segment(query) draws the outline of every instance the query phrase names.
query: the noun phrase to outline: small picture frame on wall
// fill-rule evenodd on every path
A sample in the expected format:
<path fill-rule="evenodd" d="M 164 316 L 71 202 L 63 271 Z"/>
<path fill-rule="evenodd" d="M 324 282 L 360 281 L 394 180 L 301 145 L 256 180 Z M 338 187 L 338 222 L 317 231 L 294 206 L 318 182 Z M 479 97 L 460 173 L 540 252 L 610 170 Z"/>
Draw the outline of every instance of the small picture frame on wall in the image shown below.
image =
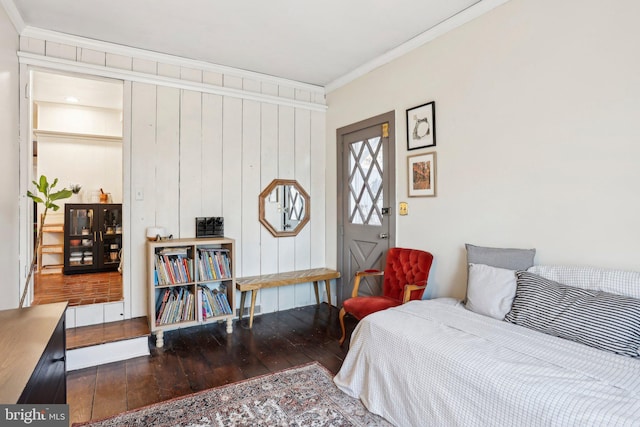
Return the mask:
<path fill-rule="evenodd" d="M 435 100 L 434 101 L 406 110 L 407 130 L 407 149 L 411 150 L 428 147 L 436 146 L 435 109 Z"/>
<path fill-rule="evenodd" d="M 408 158 L 408 181 L 409 185 L 408 194 L 409 197 L 432 197 L 436 196 L 436 151 L 422 154 L 410 156 Z"/>

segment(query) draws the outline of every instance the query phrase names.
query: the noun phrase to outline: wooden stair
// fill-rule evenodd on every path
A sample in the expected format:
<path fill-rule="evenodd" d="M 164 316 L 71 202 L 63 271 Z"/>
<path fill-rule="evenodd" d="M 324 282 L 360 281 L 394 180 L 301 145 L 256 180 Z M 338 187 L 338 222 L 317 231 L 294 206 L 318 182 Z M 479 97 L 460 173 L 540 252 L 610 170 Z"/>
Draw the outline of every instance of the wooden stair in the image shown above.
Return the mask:
<path fill-rule="evenodd" d="M 66 329 L 67 366 L 67 370 L 74 370 L 141 356 L 149 355 L 149 341 L 150 331 L 146 316 L 132 319 Z"/>

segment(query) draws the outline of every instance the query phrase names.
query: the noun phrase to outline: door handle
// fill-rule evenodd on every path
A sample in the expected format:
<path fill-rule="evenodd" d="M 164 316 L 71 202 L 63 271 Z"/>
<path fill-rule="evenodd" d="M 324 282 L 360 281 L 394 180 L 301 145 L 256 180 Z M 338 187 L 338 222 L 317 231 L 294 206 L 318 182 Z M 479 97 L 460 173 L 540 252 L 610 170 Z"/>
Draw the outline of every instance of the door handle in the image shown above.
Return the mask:
<path fill-rule="evenodd" d="M 389 237 L 388 233 L 380 233 L 379 236 L 380 239 L 388 239 Z"/>

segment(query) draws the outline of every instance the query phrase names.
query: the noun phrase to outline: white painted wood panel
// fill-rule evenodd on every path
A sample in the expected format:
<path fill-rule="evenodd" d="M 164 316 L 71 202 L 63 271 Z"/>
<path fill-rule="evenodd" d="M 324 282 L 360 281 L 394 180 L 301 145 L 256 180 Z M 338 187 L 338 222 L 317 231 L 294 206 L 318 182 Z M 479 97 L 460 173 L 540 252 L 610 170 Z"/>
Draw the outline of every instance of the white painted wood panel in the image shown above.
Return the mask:
<path fill-rule="evenodd" d="M 261 159 L 260 182 L 260 192 L 273 181 L 271 180 L 278 178 L 278 106 L 267 104 L 262 104 L 261 109 L 261 138 L 260 155 Z M 260 274 L 269 274 L 278 272 L 278 263 L 279 251 L 278 238 L 274 237 L 267 229 L 260 224 Z M 269 293 L 259 293 L 261 309 L 263 313 L 268 312 L 275 312 L 278 308 L 278 302 L 277 298 L 278 292 L 277 288 L 269 289 Z"/>
<path fill-rule="evenodd" d="M 138 58 L 133 58 L 132 66 L 132 70 L 134 71 L 156 75 L 158 66 L 157 62 Z"/>
<path fill-rule="evenodd" d="M 270 184 L 274 179 L 278 178 L 278 107 L 274 105 L 263 104 L 261 108 L 262 112 L 261 117 L 261 159 L 260 192 Z M 260 230 L 261 238 L 261 274 L 269 274 L 278 272 L 278 238 L 275 238 L 265 227 L 261 226 Z"/>
<path fill-rule="evenodd" d="M 224 167 L 223 162 L 223 121 L 222 117 L 223 107 L 222 108 L 223 100 L 222 96 L 210 94 L 203 94 L 202 115 L 202 184 L 201 189 L 202 209 L 203 215 L 208 217 L 212 216 L 219 217 L 223 216 L 222 201 L 223 171 Z"/>
<path fill-rule="evenodd" d="M 20 36 L 20 50 L 23 51 L 37 54 L 41 55 L 45 55 L 45 41 L 43 40 L 30 37 L 24 37 Z"/>
<path fill-rule="evenodd" d="M 171 64 L 158 63 L 157 74 L 160 76 L 176 78 L 180 78 L 181 67 Z"/>
<path fill-rule="evenodd" d="M 201 197 L 203 184 L 201 178 L 201 171 L 203 166 L 201 152 L 202 142 L 201 138 L 202 108 L 202 93 L 190 91 L 182 91 L 181 99 L 180 118 L 180 199 L 179 203 L 180 217 L 180 223 L 179 238 L 195 237 L 195 218 L 202 215 Z"/>
<path fill-rule="evenodd" d="M 131 252 L 129 258 L 129 263 L 124 267 L 130 269 L 132 288 L 131 298 L 132 316 L 146 315 L 146 294 L 145 287 L 134 285 L 146 283 L 147 278 L 145 253 L 146 235 L 146 228 L 155 224 L 156 205 L 155 200 L 155 175 L 156 153 L 155 149 L 156 135 L 156 86 L 142 83 L 134 83 L 132 87 L 131 106 L 131 186 L 135 189 L 142 189 L 144 193 L 144 200 L 131 200 Z"/>
<path fill-rule="evenodd" d="M 92 64 L 104 66 L 106 65 L 106 56 L 104 52 L 94 50 L 85 48 L 78 48 L 78 55 L 79 61 Z"/>
<path fill-rule="evenodd" d="M 76 47 L 64 44 L 47 41 L 45 47 L 45 52 L 46 56 L 64 59 L 73 60 L 75 61 L 77 53 L 76 51 Z"/>
<path fill-rule="evenodd" d="M 294 113 L 295 121 L 294 176 L 296 180 L 309 195 L 312 200 L 313 196 L 310 192 L 310 165 L 311 161 L 310 152 L 310 110 L 295 109 Z M 295 270 L 311 269 L 310 254 L 310 226 L 308 223 L 298 234 L 294 239 L 295 261 Z M 315 303 L 315 295 L 312 284 L 306 283 L 294 287 L 295 297 L 295 306 L 301 306 Z M 308 92 L 304 92 L 300 96 L 308 96 Z"/>
<path fill-rule="evenodd" d="M 134 292 L 132 285 L 132 269 L 130 263 L 132 229 L 135 230 L 132 226 L 132 193 L 131 189 L 132 178 L 131 174 L 132 154 L 131 138 L 132 102 L 132 82 L 128 81 L 123 81 L 123 161 L 122 165 L 123 175 L 123 203 L 122 207 L 123 221 L 123 267 L 122 271 L 124 307 L 125 319 L 146 315 L 146 295 L 141 295 L 143 286 L 137 286 Z M 136 295 L 135 302 L 132 295 Z M 140 231 L 136 228 L 136 232 Z M 135 312 L 135 316 L 131 315 Z"/>
<path fill-rule="evenodd" d="M 168 233 L 177 236 L 180 229 L 180 190 L 179 186 L 180 180 L 180 90 L 175 88 L 157 87 L 157 104 L 156 108 L 157 120 L 156 137 L 154 154 L 148 158 L 154 162 L 155 186 L 148 191 L 155 191 L 155 214 L 154 221 L 149 225 L 164 227 Z"/>
<path fill-rule="evenodd" d="M 242 160 L 242 100 L 224 96 L 223 103 L 223 160 L 222 205 L 226 236 L 236 240 L 235 250 L 237 255 L 242 253 L 243 248 L 242 221 L 242 181 L 243 177 Z M 242 256 L 236 256 L 236 276 L 240 277 L 244 275 L 243 270 Z"/>
<path fill-rule="evenodd" d="M 82 46 L 77 47 L 25 37 L 20 39 L 22 51 L 120 69 L 161 77 L 140 81 L 132 74 L 125 83 L 124 175 L 128 186 L 124 190 L 127 263 L 125 267 L 125 318 L 146 315 L 147 295 L 143 288 L 135 285 L 146 281 L 145 258 L 146 227 L 156 225 L 165 226 L 175 237 L 194 236 L 195 230 L 194 217 L 199 216 L 224 216 L 225 234 L 236 239 L 236 274 L 240 276 L 322 266 L 324 262 L 324 171 L 325 167 L 324 140 L 324 112 L 312 106 L 325 96 L 297 85 L 287 86 L 286 82 L 229 74 L 208 69 L 193 69 L 178 63 L 152 61 L 152 56 L 136 57 L 112 51 L 101 52 Z M 297 237 L 275 238 L 258 222 L 258 193 L 275 178 L 297 179 L 311 196 L 312 220 Z M 263 313 L 315 303 L 312 286 L 308 284 L 261 291 L 258 302 Z M 181 84 L 177 79 L 203 83 L 203 88 Z M 220 94 L 211 91 L 211 85 L 231 89 Z M 143 195 L 142 201 L 134 197 L 139 189 Z"/>
<path fill-rule="evenodd" d="M 326 199 L 325 184 L 326 161 L 325 148 L 326 135 L 324 113 L 315 112 L 311 112 L 310 119 L 310 135 L 311 139 L 310 150 L 310 162 L 309 166 L 311 177 L 311 181 L 309 185 L 309 191 L 312 198 L 310 213 L 311 217 L 310 229 L 311 237 L 311 267 L 332 267 L 325 264 L 325 258 L 324 245 L 318 245 L 313 243 L 318 242 L 324 242 L 326 229 L 325 226 L 326 215 L 325 211 L 327 208 L 332 209 L 335 205 L 334 201 L 328 204 Z"/>
<path fill-rule="evenodd" d="M 181 66 L 180 73 L 180 78 L 186 80 L 197 82 L 202 82 L 202 71 L 200 70 L 190 68 L 182 67 Z"/>
<path fill-rule="evenodd" d="M 278 178 L 287 179 L 294 179 L 295 175 L 295 115 L 293 107 L 279 106 L 278 159 Z M 282 237 L 278 239 L 278 272 L 295 271 L 295 237 Z M 278 287 L 278 309 L 282 310 L 295 307 L 295 295 L 294 286 Z"/>
<path fill-rule="evenodd" d="M 259 208 L 258 203 L 258 195 L 261 191 L 260 185 L 261 181 L 261 110 L 259 102 L 244 100 L 242 115 L 242 199 L 242 248 L 240 254 L 243 267 L 243 276 L 248 276 L 260 274 L 260 232 L 261 224 L 257 221 Z"/>
<path fill-rule="evenodd" d="M 133 61 L 131 57 L 117 54 L 106 53 L 105 61 L 107 67 L 111 67 L 118 68 L 126 70 L 131 70 Z"/>

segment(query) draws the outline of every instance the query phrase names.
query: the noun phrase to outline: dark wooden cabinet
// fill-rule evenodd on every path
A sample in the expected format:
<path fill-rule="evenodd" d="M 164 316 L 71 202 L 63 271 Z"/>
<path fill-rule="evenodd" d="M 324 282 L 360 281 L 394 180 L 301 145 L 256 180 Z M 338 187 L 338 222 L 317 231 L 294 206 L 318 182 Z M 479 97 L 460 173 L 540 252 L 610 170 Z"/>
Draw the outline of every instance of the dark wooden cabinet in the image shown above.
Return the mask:
<path fill-rule="evenodd" d="M 67 302 L 50 304 L 38 305 L 25 308 L 0 311 L 0 321 L 4 327 L 0 330 L 0 356 L 4 362 L 0 365 L 0 403 L 39 404 L 66 404 L 66 356 L 65 315 Z"/>
<path fill-rule="evenodd" d="M 65 204 L 64 262 L 64 273 L 69 274 L 116 270 L 120 262 L 120 251 L 122 247 L 122 204 L 105 204 L 99 203 L 97 204 Z"/>

